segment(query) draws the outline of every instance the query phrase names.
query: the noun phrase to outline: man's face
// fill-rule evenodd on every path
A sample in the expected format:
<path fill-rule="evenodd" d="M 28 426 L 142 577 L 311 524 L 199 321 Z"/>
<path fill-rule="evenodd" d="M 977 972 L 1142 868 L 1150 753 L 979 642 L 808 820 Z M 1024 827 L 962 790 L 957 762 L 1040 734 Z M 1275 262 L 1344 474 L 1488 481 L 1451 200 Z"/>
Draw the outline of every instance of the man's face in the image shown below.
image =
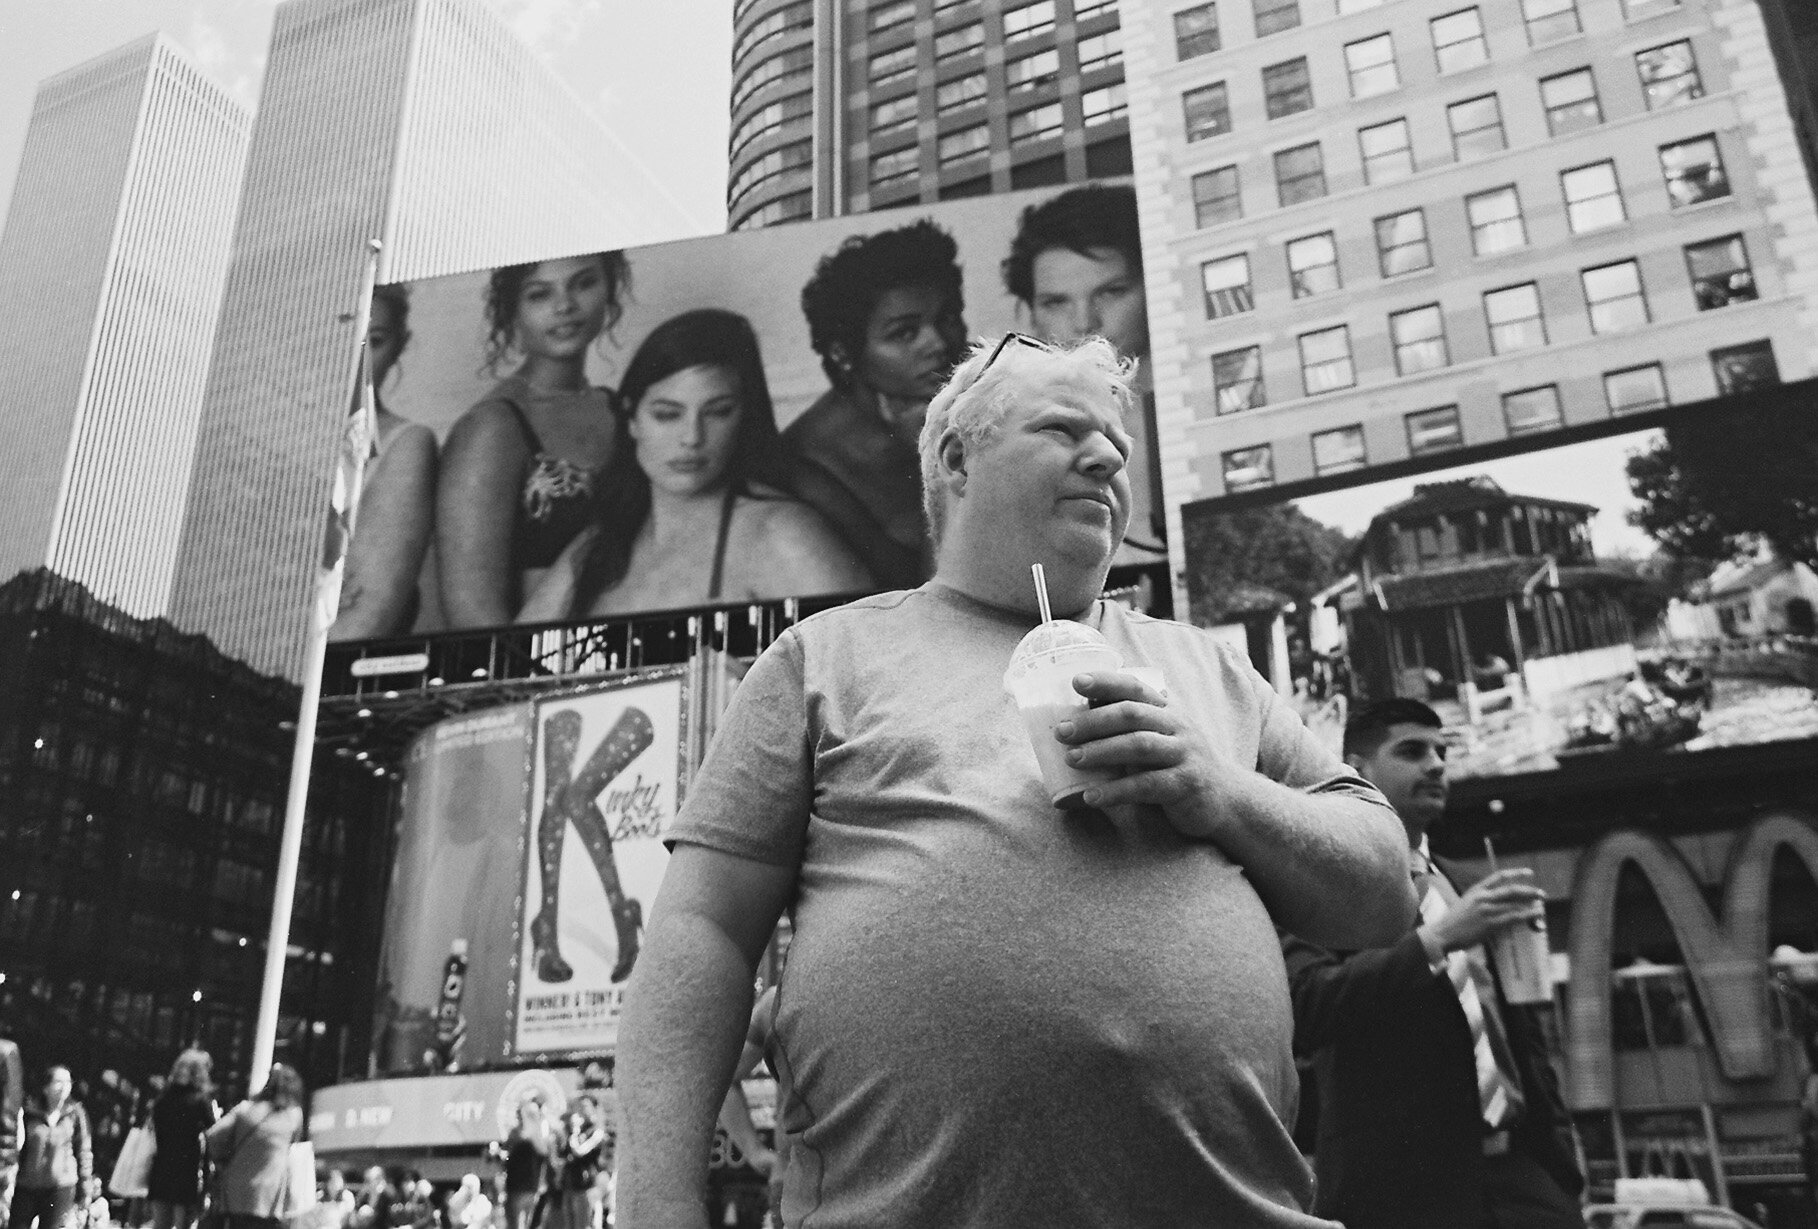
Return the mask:
<path fill-rule="evenodd" d="M 1071 378 L 1044 376 L 1038 368 L 1012 374 L 1012 405 L 993 436 L 967 454 L 962 514 L 953 519 L 965 550 L 1026 574 L 1031 563 L 1071 571 L 1104 567 L 1122 540 L 1130 512 L 1130 486 L 1126 465 L 1131 443 L 1109 389 Z"/>
<path fill-rule="evenodd" d="M 1370 755 L 1348 757 L 1356 771 L 1380 790 L 1413 834 L 1425 832 L 1444 813 L 1448 789 L 1446 770 L 1447 745 L 1442 730 L 1415 723 L 1407 722 L 1393 724 L 1379 748 Z"/>
<path fill-rule="evenodd" d="M 1145 357 L 1149 348 L 1144 287 L 1140 269 L 1131 269 L 1123 253 L 1111 248 L 1094 248 L 1089 255 L 1066 248 L 1051 248 L 1037 254 L 1032 266 L 1031 320 L 1035 333 L 1055 344 L 1070 344 L 1090 335 L 1104 336 L 1125 357 Z"/>

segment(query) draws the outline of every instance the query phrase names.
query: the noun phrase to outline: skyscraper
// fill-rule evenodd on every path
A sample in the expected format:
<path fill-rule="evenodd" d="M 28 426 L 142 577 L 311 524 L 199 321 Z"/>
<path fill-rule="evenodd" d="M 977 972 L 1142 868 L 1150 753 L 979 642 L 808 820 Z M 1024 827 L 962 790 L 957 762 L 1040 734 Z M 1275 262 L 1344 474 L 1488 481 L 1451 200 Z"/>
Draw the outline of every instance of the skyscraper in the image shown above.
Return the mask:
<path fill-rule="evenodd" d="M 1777 71 L 1775 38 L 1756 0 L 1206 0 L 1183 7 L 1136 5 L 1125 11 L 1132 130 L 1147 268 L 1159 438 L 1172 534 L 1185 501 L 1709 398 L 1818 371 L 1818 207 L 1800 150 L 1812 103 Z"/>
<path fill-rule="evenodd" d="M 250 119 L 244 108 L 200 72 L 171 41 L 153 34 L 51 77 L 39 86 L 0 249 L 0 406 L 4 406 L 7 445 L 0 449 L 0 577 L 45 565 L 136 616 L 162 614 L 170 590 L 216 315 L 220 305 Z"/>
<path fill-rule="evenodd" d="M 369 239 L 384 240 L 380 280 L 397 281 L 592 249 L 673 238 L 674 222 L 657 208 L 663 195 L 483 0 L 288 0 L 277 11 L 208 389 L 170 613 L 173 620 L 265 671 L 292 674 L 299 670 L 312 576 L 321 547 L 331 461 L 345 415 L 356 346 L 354 315 Z"/>
<path fill-rule="evenodd" d="M 743 0 L 736 6 L 728 201 L 730 230 L 1122 174 L 1131 171 L 1117 0 L 875 0 L 862 6 L 828 0 Z"/>

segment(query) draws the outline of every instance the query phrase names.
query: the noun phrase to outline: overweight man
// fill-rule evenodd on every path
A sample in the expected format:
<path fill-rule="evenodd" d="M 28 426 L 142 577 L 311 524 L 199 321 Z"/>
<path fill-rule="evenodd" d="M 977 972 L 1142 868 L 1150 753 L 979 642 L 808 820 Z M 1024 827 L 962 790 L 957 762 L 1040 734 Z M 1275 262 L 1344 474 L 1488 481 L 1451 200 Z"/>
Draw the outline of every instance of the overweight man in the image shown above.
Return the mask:
<path fill-rule="evenodd" d="M 1212 1226 L 1299 1229 L 1330 1224 L 1310 1215 L 1311 1177 L 1283 1122 L 1296 1102 L 1291 1013 L 1276 924 L 1328 945 L 1365 948 L 1403 935 L 1415 915 L 1402 829 L 1377 793 L 1316 741 L 1242 656 L 1184 625 L 1147 618 L 1097 597 L 1128 519 L 1128 365 L 1101 339 L 1060 351 L 1014 335 L 973 352 L 931 404 L 921 440 L 923 483 L 937 561 L 931 582 L 822 613 L 784 632 L 743 680 L 670 834 L 675 848 L 628 997 L 618 1056 L 625 1121 L 619 1185 L 621 1227 L 703 1229 L 712 1127 L 747 1031 L 755 965 L 782 911 L 793 909 L 794 937 L 775 1002 L 774 1051 L 790 1091 L 778 1117 L 790 1144 L 781 1205 L 786 1225 L 915 1229 Z M 1002 679 L 1015 646 L 1040 620 L 1029 568 L 1043 563 L 1055 614 L 1096 628 L 1130 665 L 1160 668 L 1167 696 L 1120 672 L 1079 675 L 1073 685 L 1097 707 L 1055 728 L 1073 761 L 1121 774 L 1086 792 L 1087 810 L 1057 811 Z"/>

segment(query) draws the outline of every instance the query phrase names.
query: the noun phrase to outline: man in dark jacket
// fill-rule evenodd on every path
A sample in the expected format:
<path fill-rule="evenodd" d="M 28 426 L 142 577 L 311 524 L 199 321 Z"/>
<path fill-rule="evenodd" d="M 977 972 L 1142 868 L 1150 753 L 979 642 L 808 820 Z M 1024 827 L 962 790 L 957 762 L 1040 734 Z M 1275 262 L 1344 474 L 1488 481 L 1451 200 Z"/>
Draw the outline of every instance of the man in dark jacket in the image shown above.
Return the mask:
<path fill-rule="evenodd" d="M 1316 1211 L 1358 1229 L 1583 1229 L 1577 1195 L 1583 1185 L 1538 1010 L 1506 1002 L 1483 945 L 1494 933 L 1543 909 L 1543 896 L 1526 868 L 1496 872 L 1460 894 L 1450 875 L 1427 856 L 1426 828 L 1443 815 L 1447 796 L 1444 734 L 1439 716 L 1419 701 L 1391 699 L 1362 706 L 1346 726 L 1345 760 L 1384 794 L 1404 822 L 1422 921 L 1396 945 L 1352 954 L 1329 952 L 1291 938 L 1285 944 L 1295 1015 L 1297 1049 L 1314 1054 L 1319 1090 Z"/>
<path fill-rule="evenodd" d="M 19 1050 L 16 1043 L 0 1038 L 0 1229 L 6 1229 L 18 1166 L 21 1117 L 25 1096 L 23 1069 Z"/>

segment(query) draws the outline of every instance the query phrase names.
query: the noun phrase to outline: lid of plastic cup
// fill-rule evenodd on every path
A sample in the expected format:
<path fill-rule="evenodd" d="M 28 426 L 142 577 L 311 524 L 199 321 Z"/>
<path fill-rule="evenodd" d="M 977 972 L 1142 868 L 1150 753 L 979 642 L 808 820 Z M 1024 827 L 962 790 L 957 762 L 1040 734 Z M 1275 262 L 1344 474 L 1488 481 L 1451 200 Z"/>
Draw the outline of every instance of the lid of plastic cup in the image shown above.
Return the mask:
<path fill-rule="evenodd" d="M 1071 620 L 1054 620 L 1039 625 L 1023 637 L 1014 651 L 1005 678 L 1006 685 L 1037 667 L 1081 653 L 1092 652 L 1110 655 L 1116 662 L 1111 668 L 1121 665 L 1122 659 L 1098 631 Z"/>

